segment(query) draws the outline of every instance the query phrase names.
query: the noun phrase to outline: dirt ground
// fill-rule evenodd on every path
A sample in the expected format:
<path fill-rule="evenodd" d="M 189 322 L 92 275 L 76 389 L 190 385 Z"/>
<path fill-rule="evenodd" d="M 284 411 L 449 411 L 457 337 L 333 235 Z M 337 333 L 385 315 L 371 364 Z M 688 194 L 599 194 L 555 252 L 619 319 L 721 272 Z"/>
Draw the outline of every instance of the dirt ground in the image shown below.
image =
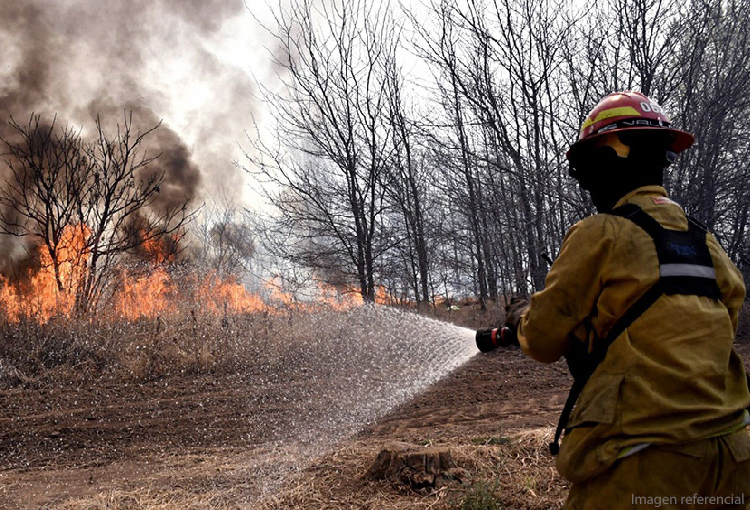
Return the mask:
<path fill-rule="evenodd" d="M 570 383 L 564 363 L 545 366 L 531 362 L 515 349 L 477 356 L 427 390 L 356 433 L 329 443 L 318 437 L 322 428 L 304 436 L 305 423 L 321 422 L 332 402 L 318 401 L 307 404 L 305 418 L 291 401 L 304 404 L 310 375 L 298 370 L 272 383 L 255 384 L 259 377 L 251 372 L 232 376 L 174 376 L 146 383 L 123 385 L 121 381 L 82 382 L 71 386 L 0 390 L 0 508 L 451 508 L 466 490 L 475 490 L 476 483 L 419 492 L 384 481 L 370 481 L 362 477 L 382 446 L 392 441 L 450 447 L 457 463 L 469 471 L 474 481 L 491 480 L 504 508 L 550 508 L 560 505 L 567 486 L 556 475 L 546 447 Z M 750 345 L 739 346 L 745 361 L 750 360 Z"/>

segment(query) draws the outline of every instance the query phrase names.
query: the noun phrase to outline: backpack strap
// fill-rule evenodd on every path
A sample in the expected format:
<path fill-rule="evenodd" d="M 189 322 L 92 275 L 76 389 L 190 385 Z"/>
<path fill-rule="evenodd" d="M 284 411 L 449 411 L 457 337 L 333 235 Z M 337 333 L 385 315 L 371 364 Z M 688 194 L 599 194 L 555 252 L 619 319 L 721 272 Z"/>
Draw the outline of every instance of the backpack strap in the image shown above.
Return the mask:
<path fill-rule="evenodd" d="M 716 299 L 721 299 L 720 290 L 716 281 L 715 269 L 706 240 L 706 230 L 698 223 L 689 218 L 687 231 L 665 229 L 656 220 L 634 204 L 627 204 L 612 211 L 613 215 L 621 216 L 633 222 L 649 234 L 654 242 L 659 260 L 660 280 L 663 286 L 664 294 L 671 295 L 678 294 L 703 296 Z"/>

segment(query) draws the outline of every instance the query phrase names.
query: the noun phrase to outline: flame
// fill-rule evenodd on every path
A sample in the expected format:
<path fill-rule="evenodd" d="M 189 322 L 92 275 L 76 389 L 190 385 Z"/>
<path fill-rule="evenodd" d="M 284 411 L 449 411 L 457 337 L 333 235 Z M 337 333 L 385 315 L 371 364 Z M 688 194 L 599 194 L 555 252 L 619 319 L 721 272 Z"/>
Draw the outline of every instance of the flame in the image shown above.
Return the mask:
<path fill-rule="evenodd" d="M 282 290 L 282 284 L 277 280 L 278 279 L 264 283 L 264 287 L 271 292 L 269 299 L 272 301 L 278 302 L 287 307 L 294 306 L 297 302 L 295 296 Z"/>
<path fill-rule="evenodd" d="M 115 311 L 119 316 L 132 320 L 142 317 L 155 317 L 173 311 L 176 303 L 170 298 L 174 292 L 172 281 L 170 276 L 165 269 L 159 268 L 144 276 L 134 277 L 123 271 L 120 276 L 122 288 L 117 294 L 117 298 L 115 302 Z"/>
<path fill-rule="evenodd" d="M 231 312 L 238 313 L 244 312 L 251 313 L 265 311 L 269 310 L 268 306 L 256 295 L 250 293 L 242 284 L 230 279 L 220 279 L 215 274 L 211 274 L 204 279 L 198 289 L 198 295 L 199 301 L 205 309 L 214 314 Z"/>
<path fill-rule="evenodd" d="M 21 316 L 34 317 L 41 322 L 47 322 L 55 315 L 68 315 L 72 312 L 76 299 L 76 295 L 88 269 L 89 255 L 87 248 L 87 241 L 92 232 L 84 225 L 74 225 L 63 228 L 54 258 L 46 246 L 40 246 L 39 251 L 40 268 L 30 279 L 24 290 L 12 285 L 5 278 L 0 278 L 0 293 L 7 317 L 11 320 L 18 321 Z"/>
<path fill-rule="evenodd" d="M 338 311 L 345 311 L 362 305 L 364 301 L 360 293 L 351 287 L 347 287 L 342 290 L 336 287 L 317 282 L 317 287 L 318 293 L 317 302 L 324 306 L 331 308 Z"/>
<path fill-rule="evenodd" d="M 18 322 L 22 313 L 22 305 L 23 301 L 19 295 L 19 293 L 16 288 L 9 284 L 9 282 L 4 278 L 0 276 L 0 300 L 3 304 L 3 311 L 6 319 L 12 322 Z"/>
<path fill-rule="evenodd" d="M 140 233 L 142 241 L 140 248 L 153 268 L 144 274 L 142 271 L 137 274 L 123 270 L 118 276 L 119 288 L 115 295 L 115 312 L 117 316 L 132 320 L 143 317 L 148 317 L 152 318 L 166 314 L 173 313 L 177 310 L 177 299 L 179 292 L 174 283 L 170 274 L 165 268 L 176 261 L 177 247 L 182 237 L 179 233 L 171 236 L 154 236 L 150 230 L 143 229 Z"/>
<path fill-rule="evenodd" d="M 392 304 L 392 300 L 390 296 L 383 285 L 377 287 L 375 294 L 375 303 L 379 304 L 388 305 Z"/>
<path fill-rule="evenodd" d="M 142 230 L 141 235 L 142 243 L 141 248 L 146 255 L 147 260 L 156 265 L 160 265 L 169 264 L 174 262 L 178 251 L 177 247 L 182 239 L 183 235 L 178 232 L 170 236 L 155 236 L 148 230 Z"/>
<path fill-rule="evenodd" d="M 342 311 L 363 305 L 362 295 L 353 287 L 339 287 L 318 283 L 311 298 L 305 299 L 284 291 L 280 282 L 275 280 L 265 284 L 267 299 L 250 291 L 235 277 L 221 277 L 213 271 L 198 277 L 198 270 L 180 279 L 174 276 L 174 248 L 181 238 L 176 236 L 167 240 L 151 238 L 144 241 L 143 250 L 148 256 L 150 268 L 146 271 L 121 268 L 108 290 L 106 301 L 111 305 L 108 311 L 116 317 L 131 320 L 177 314 L 188 309 L 201 310 L 212 315 L 248 313 L 278 313 L 287 309 L 309 310 L 321 307 Z M 17 322 L 25 316 L 46 324 L 53 316 L 69 316 L 73 311 L 80 285 L 86 276 L 90 257 L 86 247 L 91 231 L 86 226 L 78 225 L 64 229 L 54 260 L 45 246 L 39 249 L 40 268 L 23 284 L 12 284 L 0 275 L 0 310 L 6 320 Z M 376 291 L 375 302 L 382 304 L 392 304 L 392 299 L 381 285 Z"/>

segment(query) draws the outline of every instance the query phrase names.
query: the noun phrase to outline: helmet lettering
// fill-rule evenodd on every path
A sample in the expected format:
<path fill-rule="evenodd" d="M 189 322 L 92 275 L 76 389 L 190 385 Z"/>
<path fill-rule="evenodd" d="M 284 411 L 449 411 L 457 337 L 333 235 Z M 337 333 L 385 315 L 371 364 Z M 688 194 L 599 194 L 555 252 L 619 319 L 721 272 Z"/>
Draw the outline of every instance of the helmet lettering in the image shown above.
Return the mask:
<path fill-rule="evenodd" d="M 644 126 L 648 126 L 650 125 L 650 121 L 646 119 L 627 119 L 622 121 L 621 121 L 623 125 L 628 126 L 635 126 L 639 125 Z"/>
<path fill-rule="evenodd" d="M 640 102 L 640 106 L 643 112 L 648 112 L 646 113 L 652 112 L 658 114 L 663 114 L 664 110 L 657 103 L 651 102 L 647 102 L 643 101 L 645 102 Z"/>

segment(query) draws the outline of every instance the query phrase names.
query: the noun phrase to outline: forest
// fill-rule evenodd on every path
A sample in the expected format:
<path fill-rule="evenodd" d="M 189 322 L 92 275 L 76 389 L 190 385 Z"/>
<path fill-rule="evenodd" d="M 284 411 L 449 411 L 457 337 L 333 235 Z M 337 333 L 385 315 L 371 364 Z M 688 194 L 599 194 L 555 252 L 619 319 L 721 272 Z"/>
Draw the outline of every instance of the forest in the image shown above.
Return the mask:
<path fill-rule="evenodd" d="M 746 237 L 749 209 L 747 118 L 750 106 L 745 88 L 750 78 L 750 1 L 611 0 L 580 5 L 562 1 L 500 0 L 427 0 L 417 6 L 395 6 L 357 0 L 320 3 L 309 0 L 297 0 L 275 11 L 275 25 L 265 27 L 276 41 L 270 50 L 282 86 L 262 87 L 261 96 L 274 121 L 272 136 L 264 136 L 261 127 L 249 130 L 242 167 L 256 179 L 273 209 L 255 227 L 259 243 L 273 255 L 335 286 L 349 285 L 371 301 L 382 288 L 392 301 L 417 305 L 447 303 L 471 296 L 483 305 L 509 295 L 527 295 L 541 287 L 569 226 L 596 211 L 588 198 L 568 175 L 566 153 L 585 117 L 600 98 L 613 91 L 638 90 L 665 108 L 674 126 L 693 133 L 698 141 L 667 170 L 664 183 L 669 195 L 716 235 L 733 260 L 746 272 L 750 266 L 750 247 Z"/>

